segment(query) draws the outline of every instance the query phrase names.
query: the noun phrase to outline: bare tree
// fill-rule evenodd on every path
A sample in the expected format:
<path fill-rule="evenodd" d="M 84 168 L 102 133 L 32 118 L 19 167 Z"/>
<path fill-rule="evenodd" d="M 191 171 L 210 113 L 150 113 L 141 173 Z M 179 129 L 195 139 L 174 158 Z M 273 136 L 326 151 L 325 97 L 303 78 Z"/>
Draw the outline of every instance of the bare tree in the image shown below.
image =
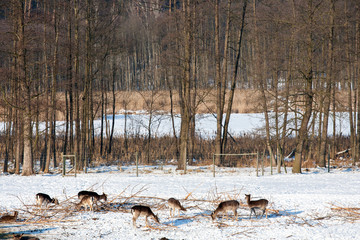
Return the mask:
<path fill-rule="evenodd" d="M 186 171 L 186 167 L 188 148 L 189 131 L 191 119 L 191 115 L 190 86 L 191 60 L 191 46 L 192 42 L 191 23 L 191 5 L 190 0 L 185 0 L 183 3 L 183 9 L 182 16 L 184 20 L 183 34 L 184 40 L 184 50 L 183 73 L 183 80 L 181 81 L 179 93 L 181 113 L 180 141 L 180 157 L 178 163 L 178 168 Z"/>
<path fill-rule="evenodd" d="M 316 10 L 318 10 L 321 5 L 315 5 L 312 0 L 308 0 L 306 4 L 306 9 L 305 14 L 306 24 L 307 30 L 304 35 L 306 37 L 304 50 L 305 56 L 305 60 L 303 64 L 303 69 L 299 70 L 303 81 L 302 98 L 303 98 L 301 107 L 303 111 L 300 127 L 298 130 L 298 135 L 296 141 L 296 150 L 295 159 L 292 171 L 294 173 L 301 173 L 301 165 L 304 154 L 305 145 L 308 137 L 307 135 L 310 118 L 312 114 L 313 108 L 313 103 L 314 95 L 313 90 L 314 64 L 314 52 L 315 46 L 314 42 L 315 26 L 315 18 Z"/>

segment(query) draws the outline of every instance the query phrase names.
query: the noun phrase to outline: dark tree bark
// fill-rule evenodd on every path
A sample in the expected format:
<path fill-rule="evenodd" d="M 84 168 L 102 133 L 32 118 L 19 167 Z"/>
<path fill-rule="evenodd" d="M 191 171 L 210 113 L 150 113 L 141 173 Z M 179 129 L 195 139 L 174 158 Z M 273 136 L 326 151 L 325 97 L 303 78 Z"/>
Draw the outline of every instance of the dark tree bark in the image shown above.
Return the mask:
<path fill-rule="evenodd" d="M 184 25 L 183 29 L 184 45 L 183 79 L 182 79 L 179 93 L 181 113 L 180 141 L 180 157 L 178 163 L 178 169 L 185 170 L 186 172 L 186 166 L 188 150 L 189 129 L 190 127 L 191 117 L 190 108 L 191 104 L 190 97 L 190 84 L 191 62 L 191 39 L 192 41 L 191 32 L 191 13 L 190 0 L 185 0 L 183 4 L 183 13 Z"/>

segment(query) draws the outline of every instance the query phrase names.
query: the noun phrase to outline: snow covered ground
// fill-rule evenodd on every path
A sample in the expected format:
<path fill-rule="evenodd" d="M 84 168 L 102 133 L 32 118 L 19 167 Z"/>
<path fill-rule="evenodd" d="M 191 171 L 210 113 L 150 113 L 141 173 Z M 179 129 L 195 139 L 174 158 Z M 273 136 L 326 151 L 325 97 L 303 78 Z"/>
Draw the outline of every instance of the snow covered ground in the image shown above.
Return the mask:
<path fill-rule="evenodd" d="M 27 177 L 12 175 L 0 175 L 0 213 L 19 211 L 18 223 L 0 223 L 0 238 L 5 238 L 13 233 L 23 233 L 45 239 L 183 239 L 355 239 L 359 239 L 360 223 L 360 169 L 343 168 L 333 169 L 330 174 L 324 169 L 317 168 L 303 174 L 271 174 L 267 168 L 264 176 L 256 177 L 255 169 L 218 169 L 217 176 L 213 178 L 210 166 L 189 168 L 189 173 L 185 175 L 180 171 L 175 171 L 175 166 L 166 166 L 162 169 L 143 165 L 137 178 L 134 167 L 124 167 L 120 172 L 116 166 L 93 168 L 89 174 L 79 174 L 76 178 L 71 176 L 63 177 L 59 174 L 47 175 L 39 175 Z M 80 201 L 75 197 L 79 191 L 88 189 L 108 193 L 108 202 L 99 206 L 95 212 L 73 211 L 74 204 Z M 242 203 L 238 211 L 238 220 L 220 218 L 213 222 L 209 216 L 219 202 L 234 198 Z M 254 199 L 265 198 L 269 200 L 269 219 L 249 219 L 249 213 L 244 200 L 245 194 L 251 194 Z M 134 204 L 147 204 L 159 216 L 161 224 L 157 224 L 150 219 L 151 228 L 145 227 L 144 217 L 140 217 L 137 221 L 138 228 L 133 228 L 130 210 Z M 34 205 L 37 192 L 43 192 L 59 199 L 61 204 L 41 213 Z M 171 197 L 178 198 L 188 210 L 170 219 L 166 200 Z M 39 217 L 42 215 L 54 216 L 44 220 Z"/>

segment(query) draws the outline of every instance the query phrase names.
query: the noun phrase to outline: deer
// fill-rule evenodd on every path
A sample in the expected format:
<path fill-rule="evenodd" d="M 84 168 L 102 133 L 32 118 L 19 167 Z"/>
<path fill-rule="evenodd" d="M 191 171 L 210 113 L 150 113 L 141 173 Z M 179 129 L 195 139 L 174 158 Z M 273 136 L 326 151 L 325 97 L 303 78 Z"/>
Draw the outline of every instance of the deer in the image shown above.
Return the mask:
<path fill-rule="evenodd" d="M 131 208 L 131 212 L 133 216 L 133 226 L 136 227 L 136 221 L 139 216 L 144 216 L 145 218 L 146 227 L 147 226 L 149 226 L 148 221 L 148 217 L 152 218 L 155 222 L 160 223 L 159 218 L 154 214 L 150 208 L 150 207 L 145 206 L 141 205 L 136 205 Z"/>
<path fill-rule="evenodd" d="M 17 220 L 18 212 L 19 211 L 15 211 L 14 214 L 15 215 L 4 215 L 1 217 L 0 218 L 0 222 L 15 222 Z"/>
<path fill-rule="evenodd" d="M 24 236 L 23 237 L 24 233 L 20 234 L 13 234 L 13 240 L 39 240 L 39 238 L 31 236 Z"/>
<path fill-rule="evenodd" d="M 57 199 L 53 198 L 51 198 L 48 194 L 42 193 L 37 193 L 36 196 L 36 204 L 40 207 L 44 205 L 45 205 L 46 208 L 49 203 L 54 203 L 55 205 L 59 205 L 59 203 Z"/>
<path fill-rule="evenodd" d="M 249 217 L 251 220 L 251 214 L 254 213 L 256 218 L 257 218 L 257 216 L 255 210 L 256 209 L 261 209 L 262 211 L 262 216 L 261 214 L 260 219 L 264 214 L 266 211 L 266 219 L 267 217 L 267 213 L 266 208 L 268 204 L 268 200 L 264 199 L 257 200 L 255 201 L 251 201 L 251 195 L 249 194 L 245 194 L 245 198 L 248 206 L 250 210 L 250 217 Z"/>
<path fill-rule="evenodd" d="M 82 197 L 81 201 L 78 203 L 76 205 L 77 210 L 80 210 L 81 206 L 82 208 L 83 206 L 86 211 L 89 206 L 90 211 L 93 211 L 93 205 L 96 200 L 95 201 L 95 197 L 89 196 L 86 196 Z"/>
<path fill-rule="evenodd" d="M 178 210 L 179 216 L 180 214 L 180 210 L 185 211 L 187 211 L 181 204 L 177 199 L 173 198 L 169 198 L 168 201 L 169 209 L 170 213 L 170 217 L 173 216 L 174 216 L 176 210 Z"/>
<path fill-rule="evenodd" d="M 235 200 L 227 200 L 229 201 L 224 201 L 220 203 L 215 211 L 211 214 L 211 218 L 214 220 L 220 212 L 222 213 L 226 213 L 226 214 L 228 217 L 227 212 L 229 211 L 233 211 L 234 213 L 234 218 L 237 219 L 237 208 L 239 208 L 239 202 Z"/>
<path fill-rule="evenodd" d="M 85 196 L 89 196 L 94 197 L 94 198 L 96 202 L 103 199 L 106 203 L 107 199 L 107 195 L 104 193 L 101 195 L 97 194 L 96 192 L 90 191 L 81 191 L 78 193 L 78 197 L 80 200 Z"/>

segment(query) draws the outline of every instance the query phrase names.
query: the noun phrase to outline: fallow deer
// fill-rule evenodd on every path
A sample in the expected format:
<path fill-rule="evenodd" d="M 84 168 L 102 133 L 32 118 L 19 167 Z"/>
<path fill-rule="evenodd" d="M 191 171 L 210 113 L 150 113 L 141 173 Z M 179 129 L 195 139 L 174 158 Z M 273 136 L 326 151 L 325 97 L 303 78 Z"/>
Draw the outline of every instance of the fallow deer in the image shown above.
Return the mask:
<path fill-rule="evenodd" d="M 152 218 L 155 222 L 160 223 L 159 220 L 159 219 L 152 211 L 149 207 L 140 205 L 136 205 L 131 208 L 131 212 L 133 216 L 133 226 L 136 227 L 136 221 L 139 216 L 143 216 L 145 217 L 145 221 L 147 227 L 148 225 L 148 217 Z"/>
<path fill-rule="evenodd" d="M 46 208 L 49 203 L 54 203 L 56 205 L 60 204 L 59 203 L 57 199 L 53 198 L 51 198 L 48 194 L 42 193 L 37 193 L 36 196 L 36 204 L 40 207 L 44 205 L 45 205 Z"/>
<path fill-rule="evenodd" d="M 107 195 L 104 193 L 101 195 L 98 194 L 98 193 L 91 191 L 81 191 L 78 193 L 78 197 L 80 200 L 85 196 L 89 196 L 94 197 L 96 201 L 102 200 L 103 199 L 106 203 L 107 199 Z"/>
<path fill-rule="evenodd" d="M 228 217 L 227 212 L 229 211 L 233 211 L 234 213 L 234 218 L 237 219 L 237 209 L 239 206 L 239 202 L 235 200 L 230 200 L 222 202 L 221 202 L 218 206 L 216 210 L 211 214 L 211 217 L 214 221 L 215 219 L 219 213 L 226 213 L 226 214 Z"/>
<path fill-rule="evenodd" d="M 173 216 L 174 216 L 176 210 L 178 210 L 179 216 L 180 214 L 180 210 L 185 211 L 187 211 L 181 204 L 177 199 L 173 198 L 169 198 L 168 201 L 169 208 L 170 212 L 170 217 Z"/>
<path fill-rule="evenodd" d="M 31 236 L 24 236 L 23 237 L 24 233 L 20 234 L 14 234 L 13 236 L 13 240 L 39 240 L 39 238 Z"/>
<path fill-rule="evenodd" d="M 86 196 L 82 197 L 81 201 L 78 203 L 76 205 L 77 210 L 80 210 L 81 206 L 82 208 L 83 206 L 86 211 L 89 206 L 90 211 L 93 211 L 93 205 L 95 201 L 95 197 L 89 196 Z"/>
<path fill-rule="evenodd" d="M 19 211 L 15 211 L 14 214 L 15 215 L 4 215 L 0 217 L 0 222 L 15 222 L 17 220 L 18 212 Z"/>
<path fill-rule="evenodd" d="M 267 213 L 266 208 L 268 204 L 268 200 L 264 199 L 256 200 L 257 201 L 252 201 L 250 200 L 251 196 L 250 194 L 245 194 L 245 198 L 247 203 L 250 210 L 250 217 L 249 217 L 251 220 L 251 214 L 254 213 L 256 218 L 257 218 L 257 216 L 255 210 L 256 209 L 261 209 L 262 211 L 262 216 L 261 214 L 260 219 L 264 214 L 266 211 L 266 219 L 267 217 Z"/>

